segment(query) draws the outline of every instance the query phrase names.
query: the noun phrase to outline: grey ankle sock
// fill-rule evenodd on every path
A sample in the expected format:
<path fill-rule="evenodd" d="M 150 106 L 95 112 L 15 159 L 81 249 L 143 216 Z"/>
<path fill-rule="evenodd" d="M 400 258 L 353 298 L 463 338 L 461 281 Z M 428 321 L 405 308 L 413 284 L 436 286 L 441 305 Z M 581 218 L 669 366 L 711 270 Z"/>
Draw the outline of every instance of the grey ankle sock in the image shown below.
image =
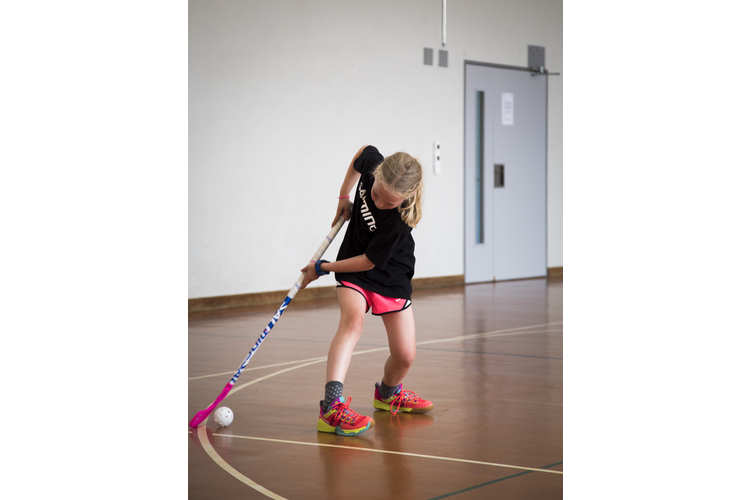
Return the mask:
<path fill-rule="evenodd" d="M 343 383 L 336 381 L 332 381 L 325 384 L 325 397 L 322 403 L 322 407 L 324 412 L 328 410 L 332 402 L 338 400 L 339 397 L 342 397 L 343 391 Z"/>
<path fill-rule="evenodd" d="M 392 387 L 387 385 L 381 381 L 378 389 L 381 399 L 387 399 L 391 397 L 397 393 L 399 388 L 402 384 Z"/>

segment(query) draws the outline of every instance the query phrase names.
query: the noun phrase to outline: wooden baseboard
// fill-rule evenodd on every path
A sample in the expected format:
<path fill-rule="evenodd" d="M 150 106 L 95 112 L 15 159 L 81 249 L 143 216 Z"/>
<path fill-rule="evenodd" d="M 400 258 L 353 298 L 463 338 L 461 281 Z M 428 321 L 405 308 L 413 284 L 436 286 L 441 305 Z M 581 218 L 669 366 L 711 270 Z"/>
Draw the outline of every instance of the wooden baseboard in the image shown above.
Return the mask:
<path fill-rule="evenodd" d="M 281 304 L 289 291 L 272 291 L 268 292 L 252 293 L 188 299 L 188 314 L 194 313 L 217 311 Z M 460 286 L 465 284 L 464 275 L 447 276 L 424 278 L 419 278 L 412 280 L 412 287 L 414 291 L 427 290 L 453 286 Z M 337 297 L 335 285 L 323 287 L 307 288 L 298 292 L 295 298 L 295 302 L 314 300 L 332 299 Z M 551 279 L 563 279 L 563 266 L 548 268 L 547 277 Z"/>
<path fill-rule="evenodd" d="M 452 276 L 448 276 L 412 279 L 412 287 L 414 291 L 446 287 L 464 285 L 465 283 L 464 275 L 456 275 Z"/>
<path fill-rule="evenodd" d="M 188 299 L 188 314 L 193 313 L 271 305 L 278 305 L 283 302 L 289 290 L 285 291 L 277 291 L 220 296 Z M 412 279 L 412 290 L 422 290 L 461 285 L 464 285 L 464 275 Z M 298 292 L 294 300 L 295 302 L 335 298 L 337 295 L 335 286 L 307 288 Z"/>
<path fill-rule="evenodd" d="M 563 276 L 563 267 L 561 266 L 559 267 L 554 267 L 548 268 L 548 278 L 562 278 Z"/>

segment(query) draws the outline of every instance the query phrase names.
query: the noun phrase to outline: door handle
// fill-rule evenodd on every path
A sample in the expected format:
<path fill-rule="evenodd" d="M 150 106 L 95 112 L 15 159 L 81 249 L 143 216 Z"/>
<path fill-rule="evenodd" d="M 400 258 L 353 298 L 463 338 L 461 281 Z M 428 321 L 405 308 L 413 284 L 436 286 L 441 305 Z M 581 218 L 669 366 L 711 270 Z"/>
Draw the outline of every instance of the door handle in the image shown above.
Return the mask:
<path fill-rule="evenodd" d="M 494 188 L 504 188 L 504 164 L 494 164 Z"/>

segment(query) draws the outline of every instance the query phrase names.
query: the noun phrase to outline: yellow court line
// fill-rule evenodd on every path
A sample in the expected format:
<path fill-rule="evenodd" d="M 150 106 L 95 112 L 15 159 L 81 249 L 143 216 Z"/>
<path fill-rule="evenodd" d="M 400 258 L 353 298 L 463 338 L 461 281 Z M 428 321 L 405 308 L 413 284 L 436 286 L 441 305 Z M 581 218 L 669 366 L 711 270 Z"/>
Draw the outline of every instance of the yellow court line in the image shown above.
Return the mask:
<path fill-rule="evenodd" d="M 278 500 L 287 500 L 286 498 L 274 493 L 245 476 L 231 466 L 215 451 L 208 438 L 205 421 L 198 426 L 198 433 L 199 439 L 203 447 L 211 458 L 221 467 L 230 474 L 240 481 L 268 497 Z"/>
<path fill-rule="evenodd" d="M 292 444 L 323 447 L 336 448 L 358 451 L 365 451 L 379 453 L 432 459 L 474 464 L 491 466 L 529 471 L 549 473 L 562 475 L 563 471 L 557 471 L 504 464 L 462 459 L 429 455 L 410 453 L 376 449 L 317 443 L 304 442 L 285 440 L 226 434 L 213 434 L 214 438 L 221 437 L 234 438 L 263 441 Z"/>

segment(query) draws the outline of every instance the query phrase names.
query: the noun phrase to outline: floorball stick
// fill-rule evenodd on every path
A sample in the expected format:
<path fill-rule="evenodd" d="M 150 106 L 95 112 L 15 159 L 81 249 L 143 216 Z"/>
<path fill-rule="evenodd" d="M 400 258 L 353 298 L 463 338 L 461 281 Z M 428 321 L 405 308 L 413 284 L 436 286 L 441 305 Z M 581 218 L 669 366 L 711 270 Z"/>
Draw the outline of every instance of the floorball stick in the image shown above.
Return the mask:
<path fill-rule="evenodd" d="M 205 420 L 221 401 L 226 398 L 244 369 L 258 348 L 279 319 L 282 314 L 299 290 L 306 273 L 302 273 L 288 293 L 285 299 L 253 347 L 232 378 L 224 388 L 214 402 L 209 405 L 206 409 L 198 412 L 189 423 L 189 427 L 195 427 Z M 341 216 L 318 248 L 311 260 L 315 261 L 319 260 L 324 253 L 343 225 L 345 221 Z"/>

